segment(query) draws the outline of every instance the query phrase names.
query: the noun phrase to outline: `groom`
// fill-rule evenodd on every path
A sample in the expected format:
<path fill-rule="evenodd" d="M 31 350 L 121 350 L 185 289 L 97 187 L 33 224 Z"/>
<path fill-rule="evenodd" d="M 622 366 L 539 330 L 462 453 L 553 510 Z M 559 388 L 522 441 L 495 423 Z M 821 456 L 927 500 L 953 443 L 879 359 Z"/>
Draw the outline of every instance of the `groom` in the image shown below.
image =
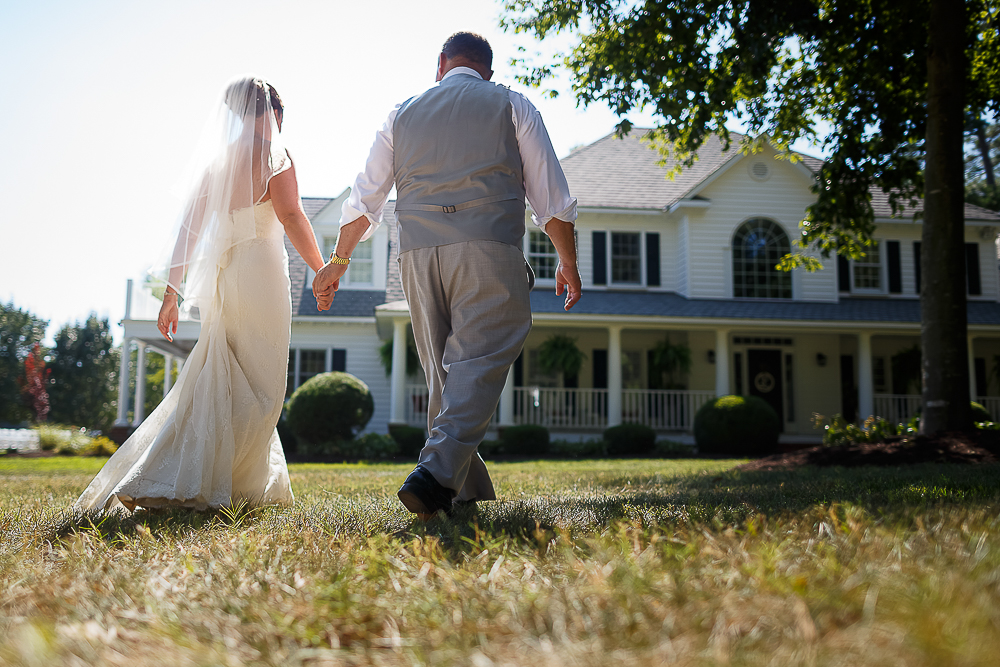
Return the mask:
<path fill-rule="evenodd" d="M 428 437 L 417 465 L 397 493 L 406 508 L 426 519 L 440 510 L 450 514 L 453 503 L 496 499 L 492 481 L 477 450 L 497 406 L 510 366 L 520 353 L 531 326 L 530 292 L 534 279 L 522 253 L 526 197 L 532 208 L 534 223 L 548 234 L 558 254 L 555 294 L 566 293 L 565 310 L 571 309 L 581 296 L 574 235 L 576 207 L 538 111 L 523 96 L 491 82 L 492 49 L 480 35 L 460 31 L 446 41 L 439 57 L 435 86 L 395 107 L 377 135 L 367 163 L 343 206 L 340 235 L 330 262 L 317 274 L 314 285 L 320 297 L 320 309 L 327 309 L 357 243 L 369 237 L 378 225 L 393 182 L 397 188 L 396 215 L 399 227 L 399 264 L 419 357 L 428 382 Z"/>

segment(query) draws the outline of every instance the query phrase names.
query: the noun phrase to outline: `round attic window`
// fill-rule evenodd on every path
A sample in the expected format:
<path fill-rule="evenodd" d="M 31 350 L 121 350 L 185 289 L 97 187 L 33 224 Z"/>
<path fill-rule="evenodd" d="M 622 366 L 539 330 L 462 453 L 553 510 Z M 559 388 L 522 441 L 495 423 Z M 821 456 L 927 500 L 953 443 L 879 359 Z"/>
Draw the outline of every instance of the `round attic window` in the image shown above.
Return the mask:
<path fill-rule="evenodd" d="M 759 160 L 751 162 L 748 166 L 749 175 L 756 181 L 766 181 L 770 176 L 770 167 L 766 162 Z"/>

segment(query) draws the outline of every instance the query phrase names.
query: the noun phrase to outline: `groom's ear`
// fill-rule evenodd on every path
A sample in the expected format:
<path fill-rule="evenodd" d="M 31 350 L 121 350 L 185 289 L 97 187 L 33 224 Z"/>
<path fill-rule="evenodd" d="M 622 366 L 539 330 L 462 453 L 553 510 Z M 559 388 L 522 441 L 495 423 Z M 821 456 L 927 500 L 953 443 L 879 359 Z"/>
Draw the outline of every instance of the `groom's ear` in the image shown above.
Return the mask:
<path fill-rule="evenodd" d="M 436 74 L 435 82 L 440 82 L 447 71 L 448 58 L 443 51 L 439 56 L 438 66 Z"/>
<path fill-rule="evenodd" d="M 489 81 L 491 80 L 494 73 L 493 70 L 487 69 L 486 72 L 486 76 L 484 76 L 485 81 Z"/>

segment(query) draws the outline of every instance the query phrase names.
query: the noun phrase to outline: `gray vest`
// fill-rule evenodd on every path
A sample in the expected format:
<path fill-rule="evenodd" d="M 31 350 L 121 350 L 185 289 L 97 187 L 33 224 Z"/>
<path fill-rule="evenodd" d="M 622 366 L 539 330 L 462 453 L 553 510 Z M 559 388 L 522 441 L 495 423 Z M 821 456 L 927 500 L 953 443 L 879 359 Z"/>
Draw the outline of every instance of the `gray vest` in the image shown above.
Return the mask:
<path fill-rule="evenodd" d="M 406 101 L 396 115 L 393 128 L 394 173 L 397 192 L 395 212 L 399 226 L 400 252 L 473 240 L 493 240 L 520 247 L 524 233 L 525 197 L 522 165 L 514 128 L 508 88 L 466 74 L 455 74 L 423 93 Z"/>

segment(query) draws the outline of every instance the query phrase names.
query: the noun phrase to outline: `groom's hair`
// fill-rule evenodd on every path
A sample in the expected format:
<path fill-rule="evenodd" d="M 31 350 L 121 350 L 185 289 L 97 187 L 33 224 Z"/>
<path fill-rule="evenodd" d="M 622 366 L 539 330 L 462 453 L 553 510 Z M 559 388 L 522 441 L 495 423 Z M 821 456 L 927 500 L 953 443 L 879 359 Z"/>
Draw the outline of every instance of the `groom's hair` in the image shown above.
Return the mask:
<path fill-rule="evenodd" d="M 464 58 L 474 63 L 482 65 L 488 68 L 492 67 L 493 52 L 487 40 L 478 34 L 467 32 L 457 32 L 448 38 L 444 44 L 442 51 L 448 59 Z"/>

